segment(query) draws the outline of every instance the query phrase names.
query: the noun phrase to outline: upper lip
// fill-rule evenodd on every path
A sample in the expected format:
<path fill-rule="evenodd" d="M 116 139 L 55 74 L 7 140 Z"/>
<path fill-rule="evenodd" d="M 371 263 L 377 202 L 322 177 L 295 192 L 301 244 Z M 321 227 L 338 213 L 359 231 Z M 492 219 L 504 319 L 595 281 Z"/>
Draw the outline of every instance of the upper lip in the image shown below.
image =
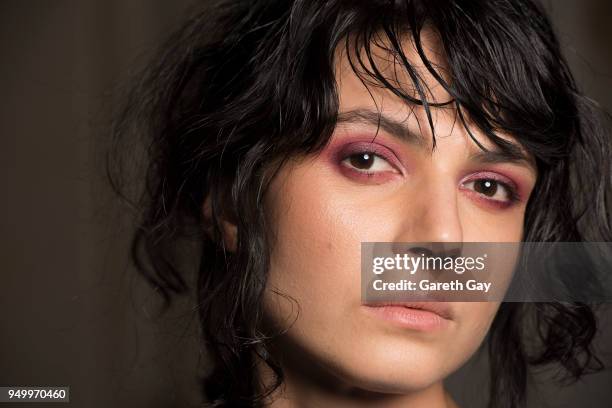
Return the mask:
<path fill-rule="evenodd" d="M 375 302 L 364 305 L 371 307 L 380 307 L 389 306 L 402 307 L 414 309 L 424 310 L 432 312 L 447 320 L 452 320 L 453 315 L 452 310 L 450 306 L 447 302 Z"/>

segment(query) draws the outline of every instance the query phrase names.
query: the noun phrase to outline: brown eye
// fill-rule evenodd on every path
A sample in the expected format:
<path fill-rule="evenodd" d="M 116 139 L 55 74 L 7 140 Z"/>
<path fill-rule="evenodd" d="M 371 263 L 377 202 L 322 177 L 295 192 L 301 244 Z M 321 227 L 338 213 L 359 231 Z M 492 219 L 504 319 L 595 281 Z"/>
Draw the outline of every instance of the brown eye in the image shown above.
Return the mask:
<path fill-rule="evenodd" d="M 347 156 L 342 162 L 343 165 L 356 171 L 368 174 L 391 172 L 397 173 L 396 168 L 389 163 L 386 159 L 375 153 L 364 151 Z"/>
<path fill-rule="evenodd" d="M 349 161 L 350 165 L 357 169 L 362 170 L 367 170 L 371 168 L 374 163 L 375 156 L 373 154 L 366 152 L 363 153 L 355 154 L 349 157 Z"/>
<path fill-rule="evenodd" d="M 474 191 L 490 197 L 493 197 L 497 193 L 499 184 L 496 180 L 488 179 L 482 179 L 474 181 Z"/>
<path fill-rule="evenodd" d="M 513 201 L 514 194 L 514 190 L 504 183 L 494 179 L 488 178 L 471 180 L 462 184 L 464 188 L 471 190 L 493 201 L 504 202 L 509 202 Z"/>

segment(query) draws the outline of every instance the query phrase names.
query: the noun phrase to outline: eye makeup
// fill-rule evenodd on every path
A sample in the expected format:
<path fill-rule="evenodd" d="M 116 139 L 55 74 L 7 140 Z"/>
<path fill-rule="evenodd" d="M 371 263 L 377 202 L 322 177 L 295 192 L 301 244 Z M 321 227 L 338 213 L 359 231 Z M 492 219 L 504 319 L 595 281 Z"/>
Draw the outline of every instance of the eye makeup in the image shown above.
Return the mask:
<path fill-rule="evenodd" d="M 420 171 L 409 166 L 414 161 L 410 159 L 405 145 L 381 134 L 375 136 L 367 132 L 349 133 L 343 132 L 335 137 L 325 149 L 324 154 L 330 164 L 345 177 L 352 181 L 362 184 L 370 184 L 377 185 L 407 177 L 411 171 Z M 508 208 L 519 202 L 523 201 L 524 192 L 520 182 L 515 181 L 516 177 L 520 179 L 521 170 L 515 178 L 506 174 L 516 172 L 499 165 L 470 163 L 466 165 L 474 169 L 458 181 L 458 189 L 467 194 L 469 198 L 484 206 L 500 209 Z"/>
<path fill-rule="evenodd" d="M 459 184 L 462 191 L 466 192 L 480 202 L 500 208 L 507 208 L 516 203 L 521 201 L 521 197 L 519 193 L 519 189 L 517 185 L 512 179 L 494 171 L 482 171 L 473 173 L 462 179 Z M 505 191 L 506 199 L 498 199 L 488 196 L 486 193 L 477 191 L 474 189 L 466 187 L 469 183 L 476 185 L 477 182 L 486 187 L 489 186 L 491 187 L 496 186 L 492 193 L 496 194 L 499 186 Z"/>
<path fill-rule="evenodd" d="M 358 142 L 349 142 L 341 146 L 334 154 L 334 162 L 339 168 L 342 173 L 351 178 L 358 181 L 375 182 L 384 182 L 394 178 L 404 176 L 404 167 L 399 159 L 392 150 L 381 144 L 373 142 L 356 141 Z M 358 168 L 357 164 L 363 164 L 364 168 Z"/>

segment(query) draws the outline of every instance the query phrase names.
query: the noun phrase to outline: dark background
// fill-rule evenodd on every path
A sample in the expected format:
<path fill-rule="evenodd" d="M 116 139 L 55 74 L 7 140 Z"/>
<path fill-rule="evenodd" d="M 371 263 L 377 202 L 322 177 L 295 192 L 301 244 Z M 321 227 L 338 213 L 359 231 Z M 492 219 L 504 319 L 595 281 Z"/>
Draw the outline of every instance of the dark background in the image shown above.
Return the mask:
<path fill-rule="evenodd" d="M 0 0 L 0 194 L 0 386 L 71 386 L 71 407 L 150 407 L 193 406 L 199 403 L 198 370 L 206 369 L 205 358 L 199 351 L 197 318 L 193 299 L 187 297 L 159 318 L 159 298 L 138 279 L 126 258 L 131 216 L 128 208 L 117 205 L 105 183 L 101 153 L 107 145 L 109 116 L 120 95 L 121 84 L 181 17 L 189 1 L 133 0 Z M 612 107 L 612 2 L 604 0 L 546 1 L 568 58 L 584 91 L 610 111 Z M 534 376 L 529 407 L 612 407 L 612 371 L 591 376 L 571 387 L 554 386 L 550 380 L 552 369 Z M 448 381 L 449 387 L 463 407 L 479 407 L 486 396 L 486 358 L 475 358 Z M 612 343 L 611 320 L 608 316 L 599 345 L 603 348 Z M 612 364 L 609 353 L 603 359 Z"/>

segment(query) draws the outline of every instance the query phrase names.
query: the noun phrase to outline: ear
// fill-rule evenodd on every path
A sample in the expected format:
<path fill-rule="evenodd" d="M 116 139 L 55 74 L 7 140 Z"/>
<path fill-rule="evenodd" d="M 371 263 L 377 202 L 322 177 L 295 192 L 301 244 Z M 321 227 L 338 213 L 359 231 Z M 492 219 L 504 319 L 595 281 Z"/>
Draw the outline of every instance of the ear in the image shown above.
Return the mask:
<path fill-rule="evenodd" d="M 218 214 L 221 231 L 221 238 L 225 249 L 230 252 L 235 252 L 237 245 L 237 226 L 232 222 L 223 214 Z M 208 196 L 204 201 L 202 208 L 204 221 L 205 221 L 205 231 L 211 239 L 215 240 L 215 235 L 213 229 L 213 214 L 210 196 Z"/>

